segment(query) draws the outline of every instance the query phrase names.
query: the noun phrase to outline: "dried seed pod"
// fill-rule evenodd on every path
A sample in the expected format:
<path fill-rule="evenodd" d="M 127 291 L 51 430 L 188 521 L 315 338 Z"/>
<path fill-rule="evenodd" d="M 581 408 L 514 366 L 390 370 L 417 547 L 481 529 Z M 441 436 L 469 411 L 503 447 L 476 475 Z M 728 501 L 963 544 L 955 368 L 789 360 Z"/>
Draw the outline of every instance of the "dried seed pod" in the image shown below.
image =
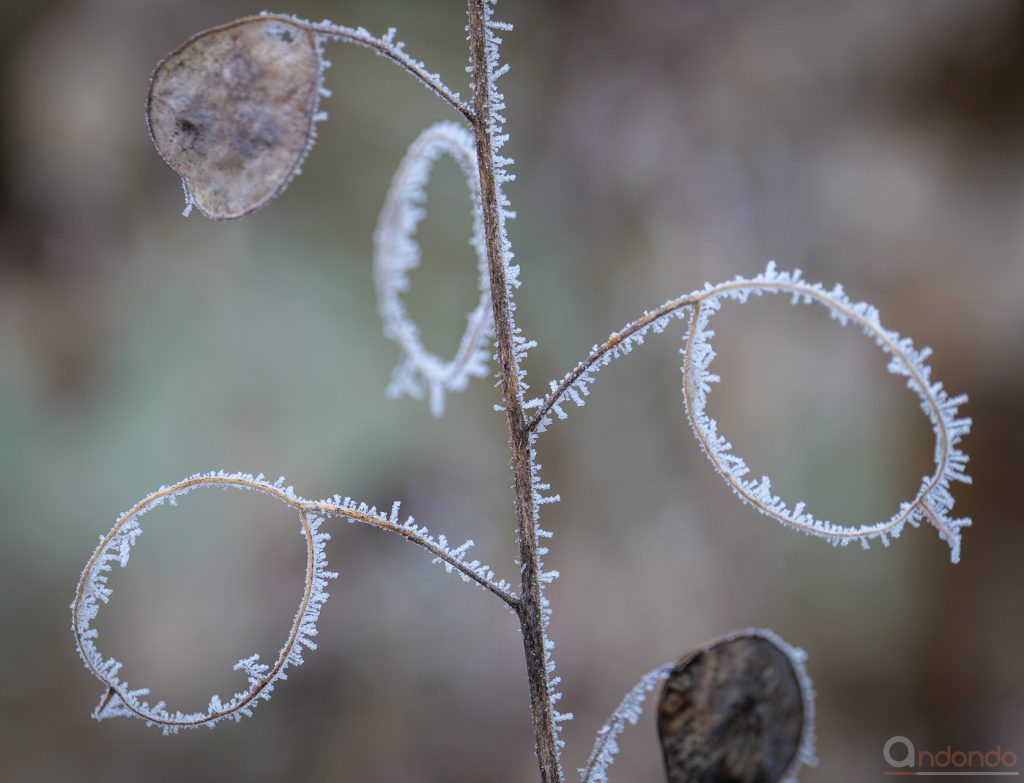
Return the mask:
<path fill-rule="evenodd" d="M 293 177 L 313 142 L 323 65 L 317 35 L 296 20 L 277 16 L 249 17 L 199 33 L 162 60 L 153 73 L 147 104 L 147 123 L 159 154 L 182 179 L 188 208 L 194 203 L 208 218 L 233 219 L 251 213 L 279 194 Z"/>
<path fill-rule="evenodd" d="M 669 783 L 710 783 L 720 781 L 739 783 L 773 783 L 791 780 L 801 763 L 813 763 L 813 691 L 803 667 L 803 652 L 791 647 L 771 631 L 748 629 L 683 655 L 663 685 L 658 704 L 658 728 Z"/>

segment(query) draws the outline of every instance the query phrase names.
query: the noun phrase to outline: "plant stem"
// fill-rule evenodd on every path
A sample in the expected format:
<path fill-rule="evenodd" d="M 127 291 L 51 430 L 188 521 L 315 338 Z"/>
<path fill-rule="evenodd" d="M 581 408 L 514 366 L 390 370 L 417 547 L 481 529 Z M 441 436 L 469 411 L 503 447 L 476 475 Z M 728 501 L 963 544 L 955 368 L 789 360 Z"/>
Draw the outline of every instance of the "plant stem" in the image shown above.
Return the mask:
<path fill-rule="evenodd" d="M 485 0 L 468 0 L 470 51 L 474 92 L 474 129 L 481 186 L 481 201 L 498 358 L 503 387 L 503 402 L 507 415 L 514 485 L 516 522 L 521 572 L 521 592 L 517 610 L 524 645 L 537 757 L 542 783 L 559 783 L 562 779 L 558 758 L 552 705 L 549 692 L 544 641 L 533 491 L 533 461 L 529 432 L 521 401 L 518 361 L 514 353 L 510 295 L 506 275 L 494 166 L 491 114 L 491 87 L 488 76 Z"/>

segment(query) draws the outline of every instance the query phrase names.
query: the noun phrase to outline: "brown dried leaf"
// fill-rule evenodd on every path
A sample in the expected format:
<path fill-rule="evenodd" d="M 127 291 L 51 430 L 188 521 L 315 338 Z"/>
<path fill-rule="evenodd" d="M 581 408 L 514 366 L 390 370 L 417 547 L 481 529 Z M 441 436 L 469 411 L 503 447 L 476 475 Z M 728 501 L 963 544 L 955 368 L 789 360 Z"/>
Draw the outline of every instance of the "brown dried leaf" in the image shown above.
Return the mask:
<path fill-rule="evenodd" d="M 682 656 L 661 690 L 658 708 L 658 728 L 669 783 L 775 783 L 794 770 L 801 754 L 806 728 L 805 716 L 812 707 L 805 704 L 803 684 L 789 653 L 760 633 L 752 632 L 725 639 Z"/>
<path fill-rule="evenodd" d="M 199 33 L 162 60 L 153 73 L 147 104 L 147 120 L 156 149 L 172 169 L 181 176 L 187 196 L 208 217 L 225 220 L 241 217 L 266 204 L 286 187 L 312 144 L 322 70 L 318 41 L 311 31 L 284 17 L 268 16 L 246 18 Z"/>

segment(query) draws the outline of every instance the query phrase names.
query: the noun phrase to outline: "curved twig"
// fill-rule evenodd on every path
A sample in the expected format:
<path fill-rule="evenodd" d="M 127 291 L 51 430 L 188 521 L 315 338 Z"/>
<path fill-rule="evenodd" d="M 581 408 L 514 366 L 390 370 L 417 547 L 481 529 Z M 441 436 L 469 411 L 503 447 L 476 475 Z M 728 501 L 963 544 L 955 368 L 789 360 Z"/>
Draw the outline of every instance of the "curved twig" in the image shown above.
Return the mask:
<path fill-rule="evenodd" d="M 588 372 L 596 368 L 607 355 L 627 344 L 631 338 L 652 328 L 655 323 L 674 316 L 680 311 L 694 303 L 694 294 L 689 294 L 667 302 L 639 319 L 628 324 L 618 331 L 613 333 L 602 343 L 594 347 L 589 355 L 583 360 L 559 382 L 553 385 L 552 391 L 540 402 L 535 406 L 538 410 L 529 421 L 527 428 L 530 432 L 536 431 L 543 420 L 548 417 L 555 406 L 565 399 L 571 387 Z"/>
<path fill-rule="evenodd" d="M 388 519 L 359 511 L 352 507 L 320 501 L 306 504 L 304 508 L 338 516 L 398 535 L 426 550 L 445 565 L 447 572 L 458 571 L 465 581 L 472 581 L 499 598 L 513 610 L 517 609 L 519 600 L 516 594 L 512 592 L 505 580 L 495 580 L 493 572 L 485 565 L 477 561 L 466 561 L 460 556 L 475 543 L 471 539 L 456 549 L 449 548 L 443 535 L 436 539 L 429 534 L 426 527 L 417 527 L 411 519 L 405 523 L 397 523 L 397 508 L 393 509 L 392 516 Z"/>
<path fill-rule="evenodd" d="M 408 55 L 404 50 L 404 44 L 395 40 L 396 28 L 390 28 L 385 36 L 381 37 L 374 36 L 362 27 L 352 28 L 326 21 L 315 23 L 288 15 L 264 13 L 260 16 L 282 19 L 319 35 L 355 44 L 369 49 L 403 68 L 462 115 L 471 126 L 476 124 L 476 117 L 472 108 L 462 100 L 460 96 L 445 85 L 438 74 L 430 72 L 422 62 Z"/>
<path fill-rule="evenodd" d="M 932 382 L 925 360 L 930 354 L 929 349 L 915 350 L 911 341 L 883 328 L 876 309 L 865 303 L 853 303 L 839 285 L 830 291 L 802 280 L 799 272 L 779 272 L 772 262 L 763 274 L 751 279 L 738 278 L 673 299 L 612 335 L 557 383 L 552 382 L 550 395 L 534 404 L 537 410 L 529 424 L 531 431 L 542 432 L 551 421 L 551 412 L 566 418 L 560 406 L 568 398 L 581 405 L 594 372 L 637 345 L 651 329 L 661 331 L 670 320 L 693 308 L 684 350 L 684 400 L 692 428 L 708 458 L 738 496 L 764 514 L 792 528 L 843 545 L 855 539 L 867 546 L 868 541 L 877 537 L 887 546 L 890 536 L 898 536 L 904 525 L 928 521 L 950 546 L 953 563 L 960 559 L 960 528 L 970 526 L 970 520 L 949 518 L 953 504 L 950 481 L 970 482 L 965 472 L 967 456 L 956 446 L 970 428 L 970 419 L 958 417 L 958 407 L 966 400 L 965 396 L 950 397 L 940 383 Z M 717 433 L 717 424 L 705 414 L 706 397 L 717 378 L 706 371 L 714 354 L 703 331 L 710 315 L 720 307 L 720 299 L 729 298 L 742 302 L 765 293 L 790 295 L 795 303 L 813 301 L 825 306 L 839 323 L 855 322 L 891 359 L 888 370 L 906 377 L 908 386 L 920 397 L 922 409 L 931 421 L 936 440 L 934 473 L 923 481 L 916 495 L 888 520 L 858 527 L 840 526 L 805 513 L 802 502 L 791 509 L 772 493 L 767 476 L 757 482 L 743 479 L 748 471 L 742 459 L 731 453 L 731 445 Z"/>
<path fill-rule="evenodd" d="M 636 725 L 643 710 L 643 705 L 648 695 L 659 683 L 668 678 L 675 666 L 674 661 L 659 666 L 647 673 L 623 698 L 618 706 L 597 733 L 593 749 L 585 767 L 579 770 L 581 783 L 597 783 L 608 780 L 606 770 L 613 762 L 619 750 L 617 737 L 625 730 L 627 721 L 630 725 Z"/>

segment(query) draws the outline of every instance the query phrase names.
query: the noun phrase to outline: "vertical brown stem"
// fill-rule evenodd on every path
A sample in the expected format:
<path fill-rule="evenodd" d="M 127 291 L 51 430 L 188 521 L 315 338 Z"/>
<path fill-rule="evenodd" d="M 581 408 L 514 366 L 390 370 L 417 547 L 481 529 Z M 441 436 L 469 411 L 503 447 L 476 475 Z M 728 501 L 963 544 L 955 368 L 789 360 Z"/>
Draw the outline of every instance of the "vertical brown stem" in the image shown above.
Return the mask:
<path fill-rule="evenodd" d="M 498 356 L 503 387 L 504 406 L 507 413 L 515 498 L 515 508 L 521 570 L 521 594 L 518 609 L 525 654 L 537 755 L 542 783 L 559 783 L 562 778 L 558 762 L 554 724 L 546 669 L 532 480 L 533 468 L 528 426 L 520 400 L 518 361 L 514 353 L 510 303 L 504 263 L 494 170 L 491 130 L 491 98 L 486 59 L 487 39 L 484 0 L 468 0 L 472 77 L 474 89 L 474 128 L 481 185 L 482 210 Z"/>

